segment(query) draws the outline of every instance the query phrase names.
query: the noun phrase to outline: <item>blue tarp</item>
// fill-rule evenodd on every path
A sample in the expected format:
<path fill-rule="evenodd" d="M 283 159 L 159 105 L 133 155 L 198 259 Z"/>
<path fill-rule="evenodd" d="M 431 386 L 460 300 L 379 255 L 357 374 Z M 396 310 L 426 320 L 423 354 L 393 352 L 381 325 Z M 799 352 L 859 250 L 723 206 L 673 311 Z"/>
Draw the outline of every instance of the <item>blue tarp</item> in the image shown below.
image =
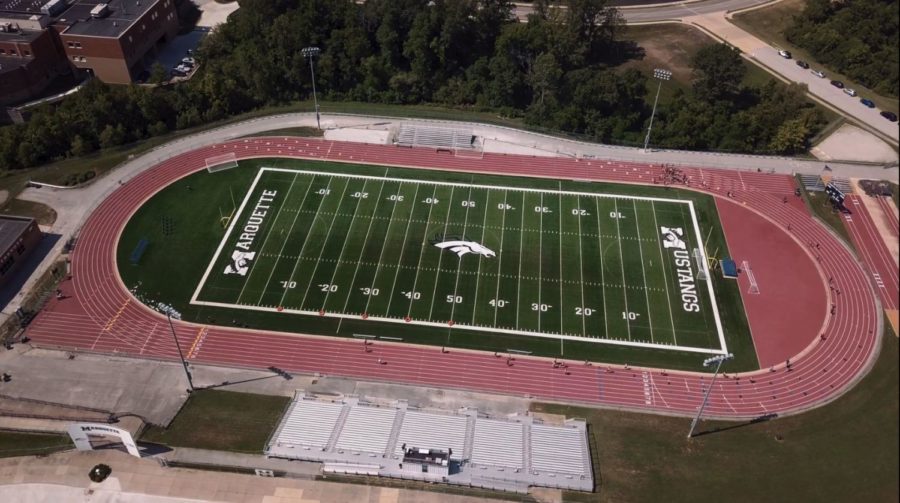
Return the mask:
<path fill-rule="evenodd" d="M 722 273 L 724 277 L 731 278 L 737 278 L 737 267 L 735 261 L 728 257 L 721 260 Z"/>

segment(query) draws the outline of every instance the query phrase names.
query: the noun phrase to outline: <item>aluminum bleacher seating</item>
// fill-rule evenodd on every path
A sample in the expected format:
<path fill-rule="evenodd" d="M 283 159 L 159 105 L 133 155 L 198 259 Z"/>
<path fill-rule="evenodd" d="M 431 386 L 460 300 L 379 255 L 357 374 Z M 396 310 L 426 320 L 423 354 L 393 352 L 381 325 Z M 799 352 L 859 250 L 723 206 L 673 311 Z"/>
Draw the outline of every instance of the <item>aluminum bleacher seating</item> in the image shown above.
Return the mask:
<path fill-rule="evenodd" d="M 584 431 L 574 428 L 563 428 L 536 424 L 532 424 L 531 429 L 531 463 L 532 469 L 541 472 L 553 472 L 580 475 L 590 472 L 589 466 L 585 466 L 585 458 L 584 454 L 585 436 Z"/>
<path fill-rule="evenodd" d="M 397 409 L 362 406 L 353 406 L 349 414 L 335 446 L 336 450 L 346 450 L 370 453 L 384 454 L 394 423 L 394 419 Z"/>
<path fill-rule="evenodd" d="M 471 462 L 480 465 L 487 465 L 521 469 L 523 461 L 523 427 L 522 423 L 510 421 L 483 419 L 479 418 L 475 423 L 474 445 Z"/>
<path fill-rule="evenodd" d="M 451 459 L 459 460 L 463 459 L 468 420 L 466 416 L 436 414 L 411 411 L 407 411 L 404 420 L 394 453 L 402 456 L 402 447 L 404 443 L 408 447 L 452 449 Z"/>
<path fill-rule="evenodd" d="M 287 444 L 313 447 L 322 449 L 326 446 L 339 416 L 344 404 L 317 401 L 313 400 L 297 400 L 293 404 L 283 421 L 283 425 L 273 443 Z M 309 424 L 315 424 L 317 428 L 310 428 Z"/>

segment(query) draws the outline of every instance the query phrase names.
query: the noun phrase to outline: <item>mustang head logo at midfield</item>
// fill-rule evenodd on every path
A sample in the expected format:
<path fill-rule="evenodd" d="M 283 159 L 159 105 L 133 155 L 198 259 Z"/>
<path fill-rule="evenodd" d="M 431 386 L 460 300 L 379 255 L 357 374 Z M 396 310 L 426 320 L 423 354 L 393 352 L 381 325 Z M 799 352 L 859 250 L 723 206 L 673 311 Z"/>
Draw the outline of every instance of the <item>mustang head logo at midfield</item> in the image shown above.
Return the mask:
<path fill-rule="evenodd" d="M 224 271 L 225 274 L 237 274 L 244 277 L 247 273 L 249 268 L 249 263 L 255 258 L 256 252 L 244 252 L 237 250 L 235 250 L 232 255 L 232 263 L 227 265 Z"/>
<path fill-rule="evenodd" d="M 495 257 L 497 253 L 480 244 L 472 241 L 454 240 L 441 242 L 433 243 L 436 247 L 443 249 L 449 249 L 460 257 L 466 254 L 471 253 L 488 257 Z"/>

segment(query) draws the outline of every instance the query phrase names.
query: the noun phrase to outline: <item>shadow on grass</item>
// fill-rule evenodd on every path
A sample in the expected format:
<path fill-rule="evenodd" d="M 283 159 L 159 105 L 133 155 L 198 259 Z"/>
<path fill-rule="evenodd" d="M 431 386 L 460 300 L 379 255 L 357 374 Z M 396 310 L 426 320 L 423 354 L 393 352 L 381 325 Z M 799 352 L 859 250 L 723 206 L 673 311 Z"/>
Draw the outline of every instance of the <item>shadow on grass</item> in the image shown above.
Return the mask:
<path fill-rule="evenodd" d="M 699 432 L 693 435 L 693 437 L 697 437 L 714 434 L 745 427 L 770 421 L 779 417 L 777 413 L 771 413 L 769 414 L 763 415 L 746 422 L 738 423 L 724 427 L 716 427 L 712 429 Z"/>

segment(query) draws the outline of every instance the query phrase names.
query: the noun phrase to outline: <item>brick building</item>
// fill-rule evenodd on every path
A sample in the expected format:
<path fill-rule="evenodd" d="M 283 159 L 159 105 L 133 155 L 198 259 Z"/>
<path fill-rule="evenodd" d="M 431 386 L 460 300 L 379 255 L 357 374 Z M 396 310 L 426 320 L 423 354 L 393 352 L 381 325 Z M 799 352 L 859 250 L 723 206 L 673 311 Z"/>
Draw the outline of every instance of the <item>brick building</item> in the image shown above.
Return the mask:
<path fill-rule="evenodd" d="M 178 20 L 173 0 L 0 0 L 0 105 L 18 102 L 40 93 L 55 76 L 71 71 L 84 70 L 92 73 L 104 82 L 119 84 L 129 83 L 140 74 L 159 49 L 173 39 L 178 29 Z"/>
<path fill-rule="evenodd" d="M 9 278 L 13 276 L 32 250 L 37 247 L 42 238 L 42 234 L 34 218 L 2 215 L 0 219 L 0 288 L 4 285 Z"/>

